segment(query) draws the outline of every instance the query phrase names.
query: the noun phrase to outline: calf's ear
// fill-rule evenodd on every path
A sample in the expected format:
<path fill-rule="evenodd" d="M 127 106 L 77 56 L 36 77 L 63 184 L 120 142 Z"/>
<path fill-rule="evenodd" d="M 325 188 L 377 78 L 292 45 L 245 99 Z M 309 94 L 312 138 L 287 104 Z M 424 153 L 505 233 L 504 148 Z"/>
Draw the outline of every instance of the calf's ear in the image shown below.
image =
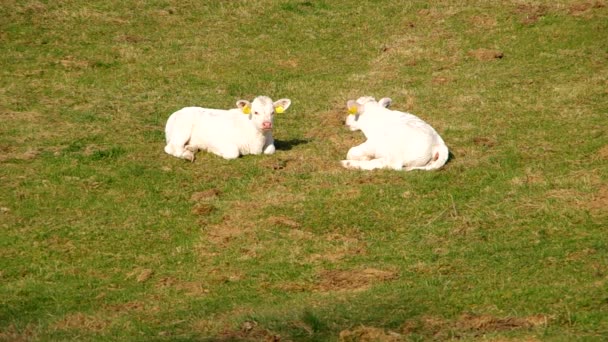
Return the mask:
<path fill-rule="evenodd" d="M 284 112 L 291 104 L 291 100 L 289 99 L 284 98 L 279 100 L 278 100 L 273 103 L 274 109 L 275 107 L 275 112 L 279 114 Z"/>
<path fill-rule="evenodd" d="M 383 97 L 385 98 L 380 99 L 378 103 L 382 106 L 386 108 L 390 108 L 389 107 L 392 103 L 392 99 L 388 97 Z"/>
<path fill-rule="evenodd" d="M 237 107 L 241 110 L 243 114 L 250 114 L 251 112 L 251 105 L 249 101 L 244 100 L 240 100 L 236 102 Z"/>
<path fill-rule="evenodd" d="M 348 100 L 347 103 L 347 108 L 349 115 L 353 115 L 360 114 L 360 113 L 362 109 L 362 105 L 357 102 L 358 101 L 352 100 Z"/>

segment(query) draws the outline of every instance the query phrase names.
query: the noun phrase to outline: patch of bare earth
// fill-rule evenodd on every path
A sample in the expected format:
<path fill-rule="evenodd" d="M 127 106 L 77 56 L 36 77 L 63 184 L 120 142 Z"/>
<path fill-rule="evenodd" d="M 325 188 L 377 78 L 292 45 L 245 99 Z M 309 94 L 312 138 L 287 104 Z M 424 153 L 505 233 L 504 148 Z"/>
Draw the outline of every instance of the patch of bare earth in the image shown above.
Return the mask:
<path fill-rule="evenodd" d="M 525 3 L 523 4 L 519 4 L 514 11 L 519 17 L 520 21 L 523 25 L 532 25 L 538 21 L 547 14 L 548 10 L 547 6 L 543 5 L 531 4 Z"/>
<path fill-rule="evenodd" d="M 608 160 L 608 145 L 603 146 L 598 152 L 598 156 L 603 160 Z"/>
<path fill-rule="evenodd" d="M 202 282 L 188 281 L 184 281 L 171 277 L 164 277 L 157 282 L 156 285 L 157 288 L 162 289 L 170 288 L 175 289 L 189 296 L 199 297 L 207 294 L 211 291 Z"/>
<path fill-rule="evenodd" d="M 588 203 L 588 207 L 591 213 L 594 215 L 603 217 L 608 215 L 608 185 L 604 184 L 600 186 L 599 190 L 596 192 Z"/>
<path fill-rule="evenodd" d="M 593 16 L 593 10 L 606 7 L 606 1 L 594 0 L 596 1 L 583 1 L 571 4 L 568 8 L 568 14 L 572 15 L 572 16 L 589 18 Z"/>
<path fill-rule="evenodd" d="M 236 224 L 232 225 L 230 221 L 226 223 L 220 224 L 209 227 L 205 232 L 204 237 L 205 240 L 217 246 L 224 247 L 228 246 L 233 240 L 243 235 L 247 231 L 248 231 L 253 227 L 238 225 Z"/>
<path fill-rule="evenodd" d="M 439 317 L 429 316 L 424 316 L 420 318 L 407 321 L 402 324 L 400 333 L 407 335 L 415 334 L 430 337 L 436 340 L 442 340 L 451 338 L 460 338 L 468 336 L 482 336 L 486 334 L 521 329 L 532 329 L 537 327 L 546 326 L 551 319 L 547 316 L 542 314 L 523 317 L 497 317 L 490 315 L 475 315 L 464 313 L 454 321 L 449 321 Z M 527 341 L 537 341 L 533 336 L 525 339 Z"/>
<path fill-rule="evenodd" d="M 112 321 L 107 317 L 99 317 L 94 315 L 90 315 L 79 312 L 66 315 L 52 326 L 58 330 L 83 330 L 89 332 L 100 332 L 105 330 L 112 325 Z"/>
<path fill-rule="evenodd" d="M 469 51 L 468 54 L 469 55 L 480 61 L 489 61 L 498 59 L 502 59 L 504 57 L 504 53 L 501 50 L 483 48 L 479 48 L 479 49 Z"/>
<path fill-rule="evenodd" d="M 91 65 L 90 61 L 78 59 L 72 56 L 65 56 L 64 58 L 58 61 L 58 64 L 60 64 L 65 68 L 69 70 L 76 70 L 89 68 Z"/>
<path fill-rule="evenodd" d="M 282 340 L 280 335 L 262 327 L 258 323 L 254 321 L 246 321 L 241 324 L 240 329 L 236 330 L 224 330 L 217 336 L 215 340 L 220 341 L 253 341 L 257 342 L 261 341 L 266 342 L 277 342 Z"/>
<path fill-rule="evenodd" d="M 361 326 L 353 329 L 346 330 L 340 331 L 339 338 L 339 342 L 393 342 L 404 341 L 403 336 L 395 332 L 379 328 L 365 326 Z"/>
<path fill-rule="evenodd" d="M 7 327 L 0 330 L 0 341 L 22 342 L 26 342 L 38 340 L 37 333 L 34 332 L 35 328 L 33 325 L 28 325 L 24 328 L 20 329 L 11 324 Z"/>
<path fill-rule="evenodd" d="M 497 331 L 503 331 L 517 329 L 527 329 L 547 325 L 549 318 L 544 315 L 536 315 L 524 317 L 504 317 L 506 318 L 495 317 L 491 315 L 478 315 L 464 314 L 460 316 L 456 325 L 460 330 L 480 332 Z"/>
<path fill-rule="evenodd" d="M 355 291 L 355 292 L 367 290 L 374 284 L 391 281 L 398 278 L 398 272 L 391 270 L 383 270 L 372 268 L 368 268 L 360 270 L 323 270 L 318 275 L 318 280 L 314 288 L 318 291 L 322 292 L 345 291 Z"/>
<path fill-rule="evenodd" d="M 398 272 L 391 270 L 383 270 L 371 268 L 356 270 L 323 270 L 318 273 L 314 282 L 290 282 L 270 285 L 271 287 L 285 291 L 294 292 L 356 292 L 365 291 L 375 284 L 391 281 L 398 278 Z"/>
<path fill-rule="evenodd" d="M 474 27 L 482 28 L 487 29 L 496 27 L 497 23 L 497 21 L 494 17 L 487 15 L 478 15 L 470 18 L 469 21 Z"/>
<path fill-rule="evenodd" d="M 220 194 L 220 191 L 217 189 L 209 189 L 207 190 L 193 193 L 191 196 L 190 200 L 194 202 L 199 202 L 203 200 L 209 200 L 217 198 Z"/>
<path fill-rule="evenodd" d="M 208 215 L 215 211 L 215 206 L 208 202 L 218 197 L 220 193 L 218 189 L 209 189 L 207 190 L 193 193 L 190 199 L 194 204 L 191 210 L 192 214 L 203 217 Z"/>
<path fill-rule="evenodd" d="M 288 217 L 284 216 L 272 216 L 267 219 L 267 221 L 272 225 L 279 226 L 283 226 L 289 228 L 298 228 L 301 226 L 300 223 Z"/>

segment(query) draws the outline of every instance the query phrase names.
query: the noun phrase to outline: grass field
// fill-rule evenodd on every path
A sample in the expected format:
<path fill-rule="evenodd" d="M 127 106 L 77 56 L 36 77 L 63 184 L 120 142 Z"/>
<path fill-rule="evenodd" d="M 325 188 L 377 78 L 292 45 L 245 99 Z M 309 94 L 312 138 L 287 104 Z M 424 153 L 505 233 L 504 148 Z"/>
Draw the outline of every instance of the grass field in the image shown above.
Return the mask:
<path fill-rule="evenodd" d="M 55 1 L 3 0 L 0 6 L 0 341 L 380 341 L 475 340 L 500 341 L 602 341 L 608 339 L 608 6 L 605 0 L 509 1 L 283 0 L 217 1 Z M 436 172 L 352 171 L 339 166 L 349 148 L 364 141 L 363 134 L 345 129 L 346 101 L 364 95 L 393 98 L 393 108 L 414 113 L 436 127 L 453 154 L 446 167 Z M 252 100 L 256 95 L 291 98 L 292 106 L 274 119 L 278 152 L 269 156 L 247 156 L 230 161 L 201 152 L 193 164 L 164 154 L 164 123 L 171 113 L 185 106 L 231 108 L 238 99 Z"/>

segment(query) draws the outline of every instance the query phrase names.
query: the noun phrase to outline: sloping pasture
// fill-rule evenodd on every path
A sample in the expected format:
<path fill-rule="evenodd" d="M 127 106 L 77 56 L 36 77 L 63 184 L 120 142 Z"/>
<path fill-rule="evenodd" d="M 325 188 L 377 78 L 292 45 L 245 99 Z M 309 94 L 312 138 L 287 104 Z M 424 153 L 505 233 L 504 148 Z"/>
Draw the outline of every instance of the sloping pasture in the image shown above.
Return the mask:
<path fill-rule="evenodd" d="M 608 4 L 605 0 L 511 1 L 316 1 L 312 0 L 190 1 L 66 1 L 4 0 L 0 6 L 0 340 L 282 341 L 563 340 L 602 340 L 608 337 Z M 339 166 L 349 147 L 364 141 L 364 137 L 343 127 L 346 100 L 365 95 L 392 97 L 394 108 L 415 113 L 435 127 L 451 149 L 450 163 L 437 172 L 351 171 Z M 193 164 L 164 154 L 164 126 L 169 113 L 190 105 L 230 109 L 239 98 L 251 100 L 257 95 L 291 98 L 292 107 L 276 117 L 277 154 L 269 156 L 246 156 L 230 162 L 201 152 Z"/>

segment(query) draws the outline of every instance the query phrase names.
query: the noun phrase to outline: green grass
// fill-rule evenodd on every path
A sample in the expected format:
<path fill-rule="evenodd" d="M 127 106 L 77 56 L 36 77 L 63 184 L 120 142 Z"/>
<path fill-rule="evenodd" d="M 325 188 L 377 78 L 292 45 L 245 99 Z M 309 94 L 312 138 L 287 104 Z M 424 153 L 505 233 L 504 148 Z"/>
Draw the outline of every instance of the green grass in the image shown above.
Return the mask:
<path fill-rule="evenodd" d="M 444 1 L 440 2 L 259 0 L 247 1 L 8 1 L 0 9 L 0 341 L 100 340 L 187 341 L 255 341 L 276 338 L 298 341 L 548 340 L 553 341 L 608 339 L 608 134 L 608 4 L 604 1 Z M 350 171 L 337 163 L 364 137 L 343 127 L 346 100 L 365 95 L 390 96 L 396 109 L 412 111 L 435 127 L 450 147 L 452 159 L 438 172 Z M 164 122 L 172 112 L 189 105 L 229 108 L 240 98 L 251 100 L 256 94 L 291 98 L 293 107 L 276 118 L 277 153 L 270 156 L 247 156 L 231 161 L 200 152 L 192 164 L 164 154 Z M 502 58 L 484 55 L 482 49 L 501 51 Z"/>

